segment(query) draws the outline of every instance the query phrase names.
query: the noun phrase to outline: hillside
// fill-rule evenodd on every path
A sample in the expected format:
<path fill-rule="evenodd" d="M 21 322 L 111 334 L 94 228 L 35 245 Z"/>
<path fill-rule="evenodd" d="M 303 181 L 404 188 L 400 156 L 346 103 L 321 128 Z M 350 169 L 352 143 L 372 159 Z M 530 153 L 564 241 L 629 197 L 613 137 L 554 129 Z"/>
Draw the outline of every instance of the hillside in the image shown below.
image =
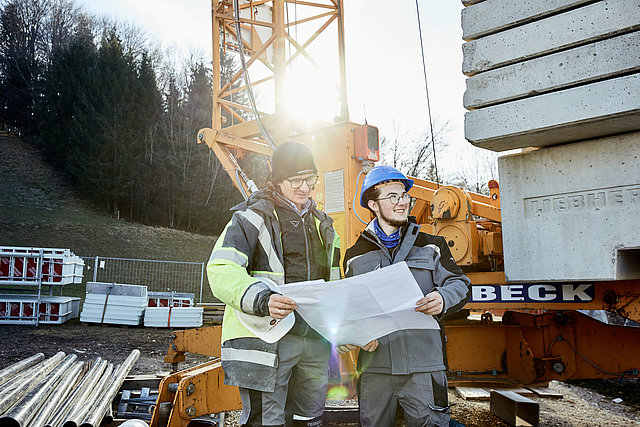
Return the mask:
<path fill-rule="evenodd" d="M 44 161 L 39 151 L 19 138 L 0 136 L 0 246 L 27 246 L 69 248 L 78 256 L 96 256 L 200 262 L 207 260 L 216 238 L 160 227 L 152 227 L 113 218 L 92 208 L 90 204 L 80 199 L 66 183 L 56 170 Z"/>

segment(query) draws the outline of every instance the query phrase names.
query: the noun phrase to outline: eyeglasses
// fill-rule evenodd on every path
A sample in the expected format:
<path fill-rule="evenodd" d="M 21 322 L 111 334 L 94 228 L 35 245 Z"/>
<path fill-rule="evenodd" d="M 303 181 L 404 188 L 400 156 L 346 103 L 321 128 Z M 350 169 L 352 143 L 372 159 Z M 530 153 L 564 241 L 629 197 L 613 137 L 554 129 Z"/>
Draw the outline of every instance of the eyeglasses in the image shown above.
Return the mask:
<path fill-rule="evenodd" d="M 311 176 L 304 178 L 300 178 L 286 179 L 290 184 L 292 189 L 299 189 L 305 181 L 309 188 L 313 187 L 318 181 L 320 176 L 316 175 L 311 175 Z"/>
<path fill-rule="evenodd" d="M 409 194 L 405 193 L 401 194 L 403 195 L 392 194 L 387 197 L 383 198 L 375 199 L 378 201 L 387 199 L 394 205 L 398 205 L 401 201 L 404 205 L 404 203 L 409 203 L 412 199 L 412 198 Z"/>

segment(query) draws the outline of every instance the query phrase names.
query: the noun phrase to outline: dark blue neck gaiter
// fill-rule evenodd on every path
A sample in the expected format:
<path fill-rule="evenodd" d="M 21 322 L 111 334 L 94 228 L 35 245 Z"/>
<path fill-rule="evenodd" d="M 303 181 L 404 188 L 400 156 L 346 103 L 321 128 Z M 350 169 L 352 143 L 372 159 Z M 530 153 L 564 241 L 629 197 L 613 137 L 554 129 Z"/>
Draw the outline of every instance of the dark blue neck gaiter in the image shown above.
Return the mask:
<path fill-rule="evenodd" d="M 388 236 L 380 227 L 376 218 L 374 221 L 374 229 L 376 234 L 380 240 L 386 248 L 390 249 L 396 246 L 400 239 L 400 229 L 396 230 L 395 232 Z"/>

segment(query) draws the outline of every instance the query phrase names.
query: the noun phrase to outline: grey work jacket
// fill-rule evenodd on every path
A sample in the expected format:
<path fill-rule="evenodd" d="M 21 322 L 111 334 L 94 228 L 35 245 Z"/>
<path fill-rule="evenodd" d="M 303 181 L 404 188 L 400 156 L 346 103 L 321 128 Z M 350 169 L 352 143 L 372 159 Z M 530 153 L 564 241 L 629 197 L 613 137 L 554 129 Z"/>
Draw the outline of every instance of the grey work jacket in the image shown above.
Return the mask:
<path fill-rule="evenodd" d="M 437 290 L 443 297 L 444 305 L 443 313 L 435 317 L 439 320 L 458 311 L 467 302 L 470 291 L 470 281 L 455 263 L 444 238 L 420 232 L 417 224 L 410 222 L 402 228 L 400 242 L 391 252 L 381 243 L 374 231 L 372 221 L 353 246 L 347 250 L 344 262 L 345 277 L 349 277 L 361 274 L 399 262 L 405 261 L 424 294 Z M 397 375 L 444 370 L 445 364 L 443 346 L 443 336 L 439 330 L 401 330 L 379 338 L 379 347 L 373 352 L 361 351 L 358 362 L 358 369 L 363 372 L 391 374 Z"/>

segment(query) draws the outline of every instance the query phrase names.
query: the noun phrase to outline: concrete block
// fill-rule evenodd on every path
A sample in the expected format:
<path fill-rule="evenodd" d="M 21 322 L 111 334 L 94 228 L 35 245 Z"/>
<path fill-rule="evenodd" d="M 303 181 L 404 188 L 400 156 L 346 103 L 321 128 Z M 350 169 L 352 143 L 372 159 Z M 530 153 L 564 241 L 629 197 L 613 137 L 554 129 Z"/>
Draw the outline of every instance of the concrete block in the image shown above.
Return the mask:
<path fill-rule="evenodd" d="M 498 161 L 506 277 L 509 282 L 528 281 L 564 281 L 615 280 L 640 278 L 640 175 L 640 132 L 500 157 Z"/>
<path fill-rule="evenodd" d="M 463 44 L 463 73 L 469 76 L 488 70 L 566 49 L 640 29 L 640 2 L 636 0 L 610 0 L 595 3 L 481 38 Z"/>
<path fill-rule="evenodd" d="M 640 130 L 640 73 L 611 79 L 471 111 L 465 114 L 465 138 L 478 147 L 496 151 L 502 151 L 516 148 L 548 146 Z"/>
<path fill-rule="evenodd" d="M 478 74 L 466 80 L 466 89 L 463 100 L 465 108 L 473 109 L 561 89 L 567 87 L 640 71 L 640 31 L 631 33 L 600 41 L 583 46 L 541 57 Z"/>
<path fill-rule="evenodd" d="M 463 9 L 461 15 L 463 35 L 463 40 L 470 40 L 501 31 L 505 29 L 530 22 L 544 17 L 563 12 L 571 8 L 594 1 L 592 0 L 526 0 L 515 2 L 511 0 L 488 0 Z"/>

